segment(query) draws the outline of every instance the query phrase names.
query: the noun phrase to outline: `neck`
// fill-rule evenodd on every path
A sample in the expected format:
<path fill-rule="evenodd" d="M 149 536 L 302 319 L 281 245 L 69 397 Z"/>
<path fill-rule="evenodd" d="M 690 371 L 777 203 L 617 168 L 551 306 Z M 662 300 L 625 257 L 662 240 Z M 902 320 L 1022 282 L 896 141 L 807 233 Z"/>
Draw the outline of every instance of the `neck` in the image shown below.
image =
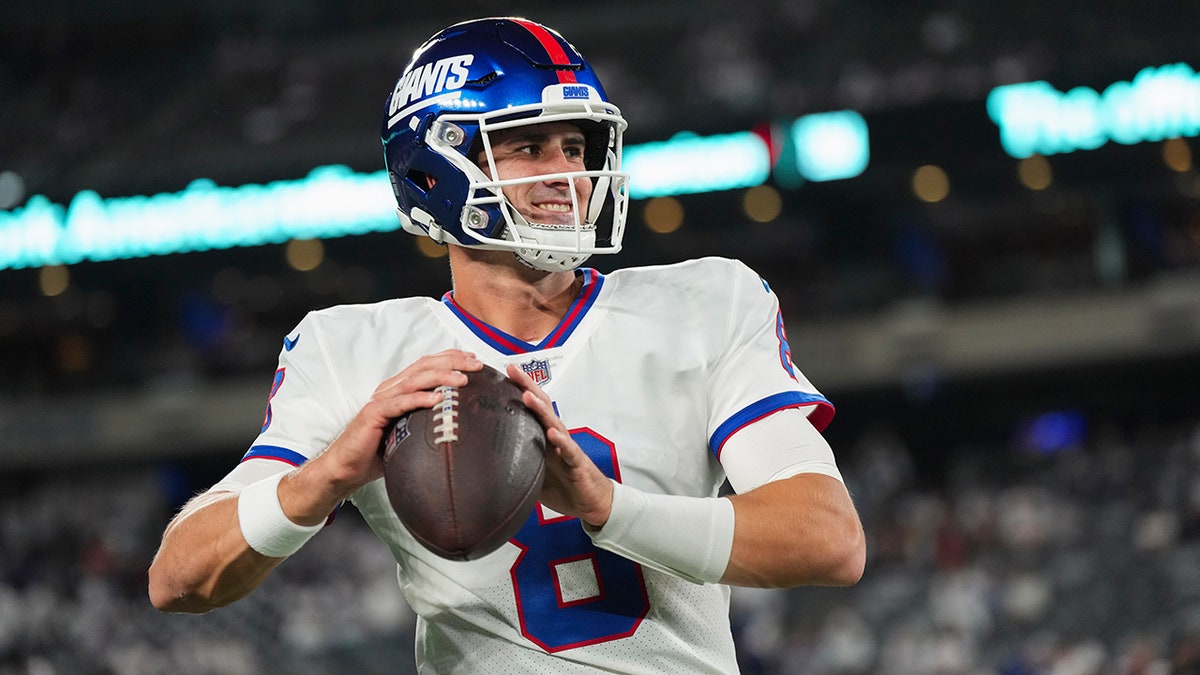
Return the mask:
<path fill-rule="evenodd" d="M 548 272 L 532 269 L 519 262 L 512 253 L 505 251 L 479 251 L 450 246 L 450 254 L 455 302 L 477 318 L 526 342 L 536 343 L 556 328 L 581 290 L 583 281 L 572 271 Z"/>

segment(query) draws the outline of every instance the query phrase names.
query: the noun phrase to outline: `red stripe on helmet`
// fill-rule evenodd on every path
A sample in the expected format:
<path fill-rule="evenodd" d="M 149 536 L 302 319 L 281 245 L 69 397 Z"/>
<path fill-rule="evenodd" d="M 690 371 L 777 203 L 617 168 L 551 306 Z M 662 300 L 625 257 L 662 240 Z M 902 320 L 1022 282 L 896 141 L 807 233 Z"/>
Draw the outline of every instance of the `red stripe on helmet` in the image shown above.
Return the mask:
<path fill-rule="evenodd" d="M 539 42 L 546 51 L 552 64 L 567 66 L 571 65 L 571 61 L 560 43 L 546 28 L 536 23 L 526 20 L 514 20 L 520 25 L 530 32 Z M 573 71 L 565 68 L 557 68 L 556 72 L 560 83 L 573 83 L 577 81 Z"/>

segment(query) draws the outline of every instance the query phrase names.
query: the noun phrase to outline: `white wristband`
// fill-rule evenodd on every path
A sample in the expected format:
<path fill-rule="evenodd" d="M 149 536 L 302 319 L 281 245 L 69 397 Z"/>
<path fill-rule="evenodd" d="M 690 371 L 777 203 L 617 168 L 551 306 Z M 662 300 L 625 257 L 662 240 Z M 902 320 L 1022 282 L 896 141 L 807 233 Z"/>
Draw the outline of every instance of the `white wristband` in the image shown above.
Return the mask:
<path fill-rule="evenodd" d="M 285 473 L 279 473 L 270 477 L 250 484 L 241 491 L 238 498 L 238 516 L 241 532 L 250 547 L 264 556 L 281 558 L 292 555 L 323 527 L 324 523 L 308 526 L 299 525 L 290 520 L 284 512 L 278 498 L 278 485 Z"/>
<path fill-rule="evenodd" d="M 584 527 L 594 544 L 654 569 L 681 577 L 695 583 L 718 582 L 724 574 L 732 549 L 734 529 L 734 510 L 731 501 L 723 498 L 700 498 L 646 493 L 614 481 L 613 503 L 609 518 L 602 528 Z"/>

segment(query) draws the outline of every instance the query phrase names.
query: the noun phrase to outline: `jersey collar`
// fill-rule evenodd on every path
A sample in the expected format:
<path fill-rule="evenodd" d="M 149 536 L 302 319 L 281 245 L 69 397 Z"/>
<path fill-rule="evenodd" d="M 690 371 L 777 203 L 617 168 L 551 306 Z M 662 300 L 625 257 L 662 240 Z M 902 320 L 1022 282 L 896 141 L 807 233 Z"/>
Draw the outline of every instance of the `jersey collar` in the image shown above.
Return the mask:
<path fill-rule="evenodd" d="M 579 325 L 597 298 L 604 281 L 604 276 L 592 268 L 581 268 L 575 272 L 583 277 L 583 287 L 556 328 L 539 343 L 533 344 L 515 337 L 478 319 L 456 303 L 453 297 L 453 291 L 446 292 L 441 300 L 465 326 L 483 341 L 501 353 L 508 355 L 520 354 L 548 349 L 563 345 Z"/>

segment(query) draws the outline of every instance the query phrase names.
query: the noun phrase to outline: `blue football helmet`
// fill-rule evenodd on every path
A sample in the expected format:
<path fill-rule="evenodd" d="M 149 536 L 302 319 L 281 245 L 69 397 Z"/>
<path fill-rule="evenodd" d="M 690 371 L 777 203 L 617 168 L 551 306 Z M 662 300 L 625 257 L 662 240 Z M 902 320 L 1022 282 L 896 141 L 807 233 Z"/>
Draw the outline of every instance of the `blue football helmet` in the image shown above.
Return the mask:
<path fill-rule="evenodd" d="M 619 252 L 628 209 L 628 175 L 621 171 L 622 136 L 627 124 L 617 107 L 610 103 L 596 74 L 579 52 L 558 33 L 527 19 L 508 17 L 466 21 L 440 31 L 415 51 L 388 98 L 381 132 L 387 169 L 398 204 L 397 212 L 404 230 L 442 242 L 477 248 L 511 250 L 529 266 L 548 271 L 573 270 L 594 254 Z M 585 137 L 584 170 L 507 180 L 497 176 L 490 135 L 498 130 L 550 122 L 570 122 L 578 127 Z M 504 186 L 549 180 L 569 183 L 575 223 L 550 224 L 530 222 L 504 197 Z M 582 199 L 575 185 L 578 178 L 588 178 L 592 184 L 591 200 Z"/>

